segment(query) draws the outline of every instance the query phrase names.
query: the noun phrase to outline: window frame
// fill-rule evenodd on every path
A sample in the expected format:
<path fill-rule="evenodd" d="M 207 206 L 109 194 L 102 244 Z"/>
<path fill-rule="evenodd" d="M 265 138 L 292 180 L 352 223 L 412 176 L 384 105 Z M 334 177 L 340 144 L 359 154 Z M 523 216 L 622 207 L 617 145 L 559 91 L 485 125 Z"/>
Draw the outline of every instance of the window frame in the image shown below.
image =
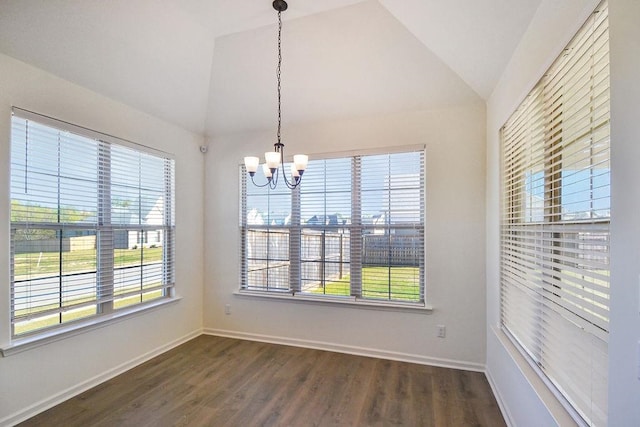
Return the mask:
<path fill-rule="evenodd" d="M 609 98 L 607 0 L 601 2 L 541 79 L 500 130 L 501 155 L 500 312 L 500 328 L 571 415 L 578 423 L 606 421 L 607 396 L 606 392 L 608 323 L 610 192 L 610 117 Z M 573 355 L 570 361 L 562 357 L 564 353 Z M 585 366 L 588 373 L 573 371 Z"/>
<path fill-rule="evenodd" d="M 170 303 L 179 299 L 175 294 L 175 160 L 173 155 L 129 141 L 14 106 L 12 110 L 12 118 L 33 122 L 57 132 L 74 135 L 82 139 L 88 148 L 95 143 L 96 164 L 87 166 L 88 171 L 95 171 L 95 219 L 85 223 L 65 223 L 59 219 L 54 222 L 10 221 L 11 231 L 10 269 L 11 289 L 11 343 L 0 351 L 6 355 L 65 336 L 102 325 L 106 322 L 126 317 Z M 95 281 L 91 291 L 94 295 L 91 300 L 79 305 L 65 306 L 62 302 L 62 289 L 59 290 L 60 305 L 51 311 L 59 314 L 57 323 L 16 333 L 16 327 L 24 316 L 17 316 L 15 296 L 18 291 L 15 273 L 15 232 L 29 227 L 56 230 L 62 243 L 62 233 L 72 230 L 95 234 Z M 124 156 L 138 156 L 140 172 L 145 161 L 153 161 L 162 167 L 163 181 L 161 187 L 162 199 L 155 201 L 163 206 L 154 206 L 160 216 L 159 223 L 144 224 L 139 217 L 139 224 L 121 224 L 111 218 L 112 204 L 111 196 L 116 184 L 111 182 L 117 167 L 112 168 L 111 153 L 113 149 L 122 151 Z M 140 289 L 118 294 L 118 281 L 114 279 L 115 272 L 124 266 L 115 265 L 114 259 L 117 249 L 113 234 L 123 230 L 130 237 L 131 232 L 137 233 L 138 239 L 150 231 L 156 231 L 161 238 L 162 250 L 157 272 L 152 275 L 154 282 L 160 278 L 159 284 L 149 287 L 145 283 L 144 261 L 142 248 L 140 262 L 134 265 L 140 267 Z M 85 315 L 77 319 L 63 320 L 64 311 L 85 307 L 95 306 L 95 314 Z M 139 301 L 123 302 L 124 306 L 113 308 L 117 299 L 123 299 L 139 296 Z M 159 296 L 146 300 L 143 295 L 159 291 Z M 63 267 L 63 256 L 66 251 L 60 246 L 58 257 Z M 25 202 L 39 204 L 32 196 L 27 196 Z M 59 271 L 50 277 L 57 277 L 61 282 L 64 275 Z M 47 311 L 36 312 L 35 317 L 42 318 Z M 140 192 L 146 191 L 141 181 L 138 186 Z M 58 187 L 58 198 L 65 192 Z M 38 278 L 29 276 L 25 280 L 30 281 Z M 12 131 L 12 150 L 14 136 Z"/>
<path fill-rule="evenodd" d="M 235 294 L 240 296 L 288 300 L 292 301 L 357 306 L 364 308 L 400 310 L 416 310 L 429 311 L 433 309 L 426 301 L 426 207 L 426 169 L 425 165 L 426 149 L 423 145 L 332 153 L 327 153 L 314 156 L 316 161 L 321 160 L 349 159 L 352 163 L 351 177 L 352 185 L 350 192 L 355 201 L 352 200 L 351 222 L 348 226 L 324 224 L 318 225 L 300 224 L 300 188 L 286 191 L 291 194 L 291 226 L 247 225 L 247 206 L 246 202 L 247 186 L 254 186 L 248 178 L 243 165 L 239 163 L 239 179 L 240 183 L 239 208 L 240 285 Z M 404 301 L 396 299 L 367 298 L 362 296 L 361 278 L 362 274 L 361 258 L 353 255 L 359 252 L 356 242 L 361 242 L 362 232 L 374 226 L 359 223 L 361 205 L 359 199 L 360 185 L 360 176 L 354 171 L 353 162 L 359 162 L 361 158 L 366 156 L 393 155 L 402 153 L 419 153 L 420 159 L 420 219 L 418 228 L 414 225 L 408 228 L 419 230 L 421 249 L 419 268 L 419 301 Z M 304 231 L 317 230 L 323 237 L 326 230 L 336 230 L 345 228 L 350 241 L 349 271 L 350 275 L 360 281 L 360 288 L 349 281 L 350 296 L 301 292 L 301 272 L 303 261 L 301 257 L 300 238 Z M 246 233 L 251 229 L 289 233 L 289 243 L 295 254 L 286 258 L 290 268 L 289 277 L 289 287 L 272 290 L 268 288 L 254 288 L 247 286 L 248 263 L 246 258 L 247 244 Z M 408 227 L 400 225 L 391 225 L 391 229 Z"/>

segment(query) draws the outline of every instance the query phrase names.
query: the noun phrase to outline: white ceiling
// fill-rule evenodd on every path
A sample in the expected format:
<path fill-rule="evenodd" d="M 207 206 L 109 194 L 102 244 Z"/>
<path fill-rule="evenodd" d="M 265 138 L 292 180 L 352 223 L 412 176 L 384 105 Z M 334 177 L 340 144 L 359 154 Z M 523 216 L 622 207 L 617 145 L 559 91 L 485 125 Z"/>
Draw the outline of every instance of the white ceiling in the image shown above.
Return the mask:
<path fill-rule="evenodd" d="M 97 92 L 195 132 L 208 135 L 274 126 L 275 116 L 276 14 L 267 0 L 0 0 L 0 51 Z M 429 108 L 488 99 L 541 0 L 289 0 L 289 9 L 283 13 L 283 113 L 285 123 L 321 120 Z"/>

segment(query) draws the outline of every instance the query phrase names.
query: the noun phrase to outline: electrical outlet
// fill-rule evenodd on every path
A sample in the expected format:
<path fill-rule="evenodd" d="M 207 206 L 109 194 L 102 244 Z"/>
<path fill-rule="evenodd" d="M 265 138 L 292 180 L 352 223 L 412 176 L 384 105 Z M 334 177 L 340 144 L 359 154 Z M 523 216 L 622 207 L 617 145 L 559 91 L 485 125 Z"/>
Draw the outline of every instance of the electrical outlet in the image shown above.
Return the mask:
<path fill-rule="evenodd" d="M 446 329 L 445 325 L 437 325 L 437 337 L 441 338 L 445 338 L 446 334 Z"/>
<path fill-rule="evenodd" d="M 230 304 L 226 304 L 225 307 L 225 313 L 226 315 L 230 315 L 231 313 L 231 306 Z"/>

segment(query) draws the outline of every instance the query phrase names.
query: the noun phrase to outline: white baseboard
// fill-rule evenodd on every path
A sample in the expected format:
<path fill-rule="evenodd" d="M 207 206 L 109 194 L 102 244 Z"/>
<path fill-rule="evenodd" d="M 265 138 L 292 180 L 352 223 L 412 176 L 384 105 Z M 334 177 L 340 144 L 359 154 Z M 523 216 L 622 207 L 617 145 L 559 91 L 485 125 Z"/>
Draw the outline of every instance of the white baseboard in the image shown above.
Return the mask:
<path fill-rule="evenodd" d="M 508 427 L 512 427 L 516 425 L 506 404 L 496 385 L 492 376 L 488 368 L 485 372 L 485 375 L 495 398 L 505 421 Z"/>
<path fill-rule="evenodd" d="M 188 341 L 202 334 L 202 330 L 199 329 L 173 341 L 157 348 L 100 374 L 49 397 L 4 418 L 0 419 L 0 426 L 13 426 L 71 398 L 135 367 Z"/>
<path fill-rule="evenodd" d="M 301 347 L 369 357 L 457 369 L 486 373 L 484 364 L 432 357 L 420 355 L 323 342 L 240 332 L 208 328 L 197 330 L 100 374 L 8 416 L 0 420 L 0 426 L 12 426 L 28 419 L 81 393 L 131 369 L 202 334 Z M 504 409 L 499 395 L 490 376 L 487 376 L 495 396 L 509 426 L 513 425 Z"/>
<path fill-rule="evenodd" d="M 485 372 L 485 365 L 477 363 L 446 359 L 429 357 L 421 355 L 404 353 L 332 343 L 266 335 L 224 330 L 209 328 L 205 328 L 202 334 L 278 344 L 321 350 L 331 351 L 341 353 L 392 360 L 427 365 L 457 369 L 478 372 Z"/>

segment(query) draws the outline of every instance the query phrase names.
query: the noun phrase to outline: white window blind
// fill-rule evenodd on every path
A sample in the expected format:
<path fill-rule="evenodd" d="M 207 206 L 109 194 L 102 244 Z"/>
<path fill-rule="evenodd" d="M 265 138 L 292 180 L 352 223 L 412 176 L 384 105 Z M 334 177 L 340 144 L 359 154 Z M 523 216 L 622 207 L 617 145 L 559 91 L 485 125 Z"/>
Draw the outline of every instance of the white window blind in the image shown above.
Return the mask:
<path fill-rule="evenodd" d="M 588 425 L 605 425 L 607 418 L 607 389 L 609 309 L 610 136 L 608 19 L 607 4 L 603 1 L 502 129 L 503 159 L 502 223 L 501 230 L 501 319 L 503 327 L 527 354 L 553 389 L 561 394 L 572 411 Z"/>
<path fill-rule="evenodd" d="M 424 149 L 416 151 L 339 157 L 311 160 L 299 188 L 295 190 L 259 188 L 248 182 L 241 166 L 241 177 L 241 289 L 269 291 L 311 296 L 424 304 Z"/>
<path fill-rule="evenodd" d="M 144 151 L 130 143 L 119 145 L 117 139 L 19 109 L 14 108 L 12 119 L 11 150 L 11 291 L 13 336 L 19 336 L 80 319 L 97 316 L 154 299 L 170 296 L 174 281 L 174 161 L 166 155 Z"/>

